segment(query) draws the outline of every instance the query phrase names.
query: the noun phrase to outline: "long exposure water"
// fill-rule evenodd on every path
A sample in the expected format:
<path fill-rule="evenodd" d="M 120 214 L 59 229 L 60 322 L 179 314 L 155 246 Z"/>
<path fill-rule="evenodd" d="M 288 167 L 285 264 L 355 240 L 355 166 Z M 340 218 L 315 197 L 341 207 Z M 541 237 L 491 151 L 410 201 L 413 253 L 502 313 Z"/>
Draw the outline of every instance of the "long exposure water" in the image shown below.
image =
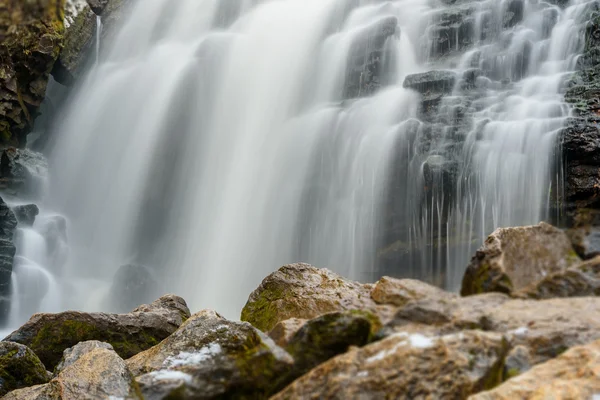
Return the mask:
<path fill-rule="evenodd" d="M 235 319 L 249 294 L 267 274 L 284 264 L 301 261 L 328 268 L 353 279 L 372 280 L 384 273 L 422 278 L 455 290 L 471 254 L 495 227 L 536 223 L 549 217 L 556 188 L 556 137 L 570 111 L 562 101 L 561 86 L 583 47 L 581 30 L 594 2 L 575 1 L 562 6 L 538 0 L 429 1 L 425 0 L 368 1 L 364 0 L 134 0 L 121 28 L 109 43 L 102 43 L 99 58 L 72 93 L 51 147 L 49 189 L 40 207 L 50 220 L 64 214 L 68 227 L 58 262 L 39 257 L 43 219 L 23 235 L 19 258 L 31 261 L 15 276 L 36 275 L 49 283 L 42 303 L 46 308 L 114 309 L 120 293 L 111 282 L 127 276 L 121 265 L 139 266 L 136 281 L 146 281 L 141 302 L 166 292 L 178 293 L 195 309 L 213 308 Z M 435 97 L 440 84 L 434 79 L 416 92 L 405 81 L 407 76 L 434 70 L 452 78 L 445 97 Z M 31 306 L 14 312 L 20 318 L 28 318 Z M 17 299 L 28 285 L 18 284 Z"/>

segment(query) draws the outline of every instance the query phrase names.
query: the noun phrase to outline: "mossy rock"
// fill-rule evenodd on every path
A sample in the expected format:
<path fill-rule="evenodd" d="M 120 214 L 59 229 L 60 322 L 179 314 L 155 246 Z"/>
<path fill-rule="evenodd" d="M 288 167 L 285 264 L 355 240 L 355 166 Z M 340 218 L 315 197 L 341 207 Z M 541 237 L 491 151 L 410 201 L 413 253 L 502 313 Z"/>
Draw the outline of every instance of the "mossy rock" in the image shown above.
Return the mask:
<path fill-rule="evenodd" d="M 48 374 L 43 364 L 33 351 L 25 346 L 14 342 L 0 342 L 0 397 L 13 390 L 30 386 L 47 383 L 49 379 Z"/>

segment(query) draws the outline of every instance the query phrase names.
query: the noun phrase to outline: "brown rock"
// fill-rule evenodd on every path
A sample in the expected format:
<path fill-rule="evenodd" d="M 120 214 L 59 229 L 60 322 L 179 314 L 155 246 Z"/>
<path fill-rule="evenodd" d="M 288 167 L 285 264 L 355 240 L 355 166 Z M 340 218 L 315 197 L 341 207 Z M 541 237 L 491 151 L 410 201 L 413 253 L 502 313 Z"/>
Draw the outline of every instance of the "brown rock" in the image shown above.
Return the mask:
<path fill-rule="evenodd" d="M 478 250 L 467 269 L 463 279 L 461 293 L 464 296 L 494 291 L 510 294 L 542 279 L 549 274 L 565 270 L 581 261 L 573 249 L 570 240 L 564 232 L 544 222 L 534 226 L 496 229 L 487 239 L 483 247 Z"/>
<path fill-rule="evenodd" d="M 589 344 L 572 348 L 557 358 L 536 366 L 527 372 L 515 378 L 509 380 L 495 389 L 469 397 L 469 400 L 506 400 L 545 399 L 564 400 L 593 399 L 600 391 L 600 340 Z"/>
<path fill-rule="evenodd" d="M 149 305 L 143 306 L 127 314 L 86 313 L 69 311 L 57 314 L 36 314 L 23 326 L 11 334 L 4 340 L 20 343 L 29 347 L 37 354 L 48 369 L 53 369 L 61 359 L 64 350 L 84 341 L 93 340 L 105 341 L 111 344 L 117 353 L 124 358 L 128 358 L 157 344 L 175 331 L 185 320 L 190 315 L 184 300 L 176 296 L 169 295 L 163 297 Z"/>
<path fill-rule="evenodd" d="M 501 334 L 472 331 L 466 331 L 459 334 L 436 337 L 428 337 L 417 334 L 400 333 L 359 349 L 353 349 L 322 364 L 295 381 L 271 399 L 342 399 L 393 398 L 412 399 L 421 398 L 444 399 L 459 399 L 497 385 L 501 380 L 503 360 L 508 350 L 508 344 Z"/>
<path fill-rule="evenodd" d="M 377 304 L 387 304 L 402 307 L 410 301 L 426 298 L 441 297 L 449 297 L 453 295 L 439 288 L 417 280 L 409 279 L 398 279 L 387 277 L 383 277 L 375 284 L 371 293 L 371 297 Z"/>
<path fill-rule="evenodd" d="M 87 352 L 83 352 L 75 362 L 65 367 L 50 383 L 25 389 L 17 390 L 8 394 L 5 398 L 10 400 L 14 399 L 59 400 L 102 399 L 114 398 L 143 399 L 139 394 L 139 389 L 124 361 L 111 349 L 92 346 Z"/>
<path fill-rule="evenodd" d="M 371 297 L 372 285 L 347 280 L 336 274 L 326 269 L 319 269 L 307 264 L 300 264 L 285 265 L 277 271 L 266 277 L 261 284 L 250 296 L 242 312 L 241 319 L 250 323 L 263 331 L 267 332 L 274 328 L 277 323 L 291 318 L 312 319 L 324 314 L 338 311 L 353 310 L 368 310 L 374 312 L 383 321 L 389 320 L 394 307 L 387 305 L 378 305 Z"/>
<path fill-rule="evenodd" d="M 516 293 L 518 297 L 542 299 L 561 297 L 569 297 L 596 296 L 600 295 L 600 256 L 599 256 L 569 269 L 552 274 Z"/>
<path fill-rule="evenodd" d="M 173 334 L 156 346 L 129 359 L 127 363 L 140 385 L 145 398 L 165 398 L 176 393 L 183 398 L 206 399 L 215 398 L 262 398 L 275 392 L 288 382 L 286 380 L 293 366 L 293 360 L 290 355 L 280 348 L 267 336 L 249 324 L 229 321 L 213 311 L 205 310 L 194 315 Z"/>

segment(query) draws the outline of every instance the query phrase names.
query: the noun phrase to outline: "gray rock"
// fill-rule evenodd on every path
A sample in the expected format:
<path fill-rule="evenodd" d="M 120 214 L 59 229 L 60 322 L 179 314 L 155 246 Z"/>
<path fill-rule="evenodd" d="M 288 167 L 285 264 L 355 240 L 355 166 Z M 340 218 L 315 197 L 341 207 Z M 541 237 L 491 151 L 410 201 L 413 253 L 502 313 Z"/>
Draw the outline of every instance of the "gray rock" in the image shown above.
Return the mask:
<path fill-rule="evenodd" d="M 109 344 L 104 342 L 96 341 L 85 341 L 78 344 L 68 349 L 64 350 L 63 357 L 59 363 L 55 368 L 54 374 L 57 375 L 61 372 L 66 368 L 74 364 L 84 355 L 96 349 L 106 349 L 114 351 L 113 347 Z"/>
<path fill-rule="evenodd" d="M 16 217 L 19 224 L 25 226 L 31 226 L 34 224 L 36 216 L 39 214 L 39 209 L 37 205 L 33 204 L 29 204 L 27 205 L 23 205 L 15 206 L 12 210 Z"/>
<path fill-rule="evenodd" d="M 83 341 L 98 340 L 110 343 L 118 354 L 124 358 L 128 358 L 157 344 L 175 331 L 190 315 L 184 300 L 176 296 L 166 295 L 149 305 L 142 306 L 127 314 L 87 313 L 70 311 L 56 314 L 35 314 L 27 323 L 4 339 L 29 346 L 40 358 L 47 368 L 52 369 L 58 364 L 63 355 L 63 351 Z"/>
<path fill-rule="evenodd" d="M 17 224 L 17 219 L 6 203 L 0 197 L 0 324 L 4 324 L 7 321 L 10 310 L 12 287 L 12 283 L 11 279 L 13 268 L 14 258 L 16 251 L 14 241 Z"/>

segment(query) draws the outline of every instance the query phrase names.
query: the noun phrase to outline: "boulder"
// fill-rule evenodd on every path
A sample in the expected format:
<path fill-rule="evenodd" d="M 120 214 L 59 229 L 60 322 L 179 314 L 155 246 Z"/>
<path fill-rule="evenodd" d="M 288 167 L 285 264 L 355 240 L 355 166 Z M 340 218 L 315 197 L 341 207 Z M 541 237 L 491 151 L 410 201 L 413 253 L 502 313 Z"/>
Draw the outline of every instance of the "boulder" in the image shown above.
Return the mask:
<path fill-rule="evenodd" d="M 385 339 L 359 349 L 355 348 L 322 364 L 295 381 L 275 396 L 272 400 L 306 398 L 331 399 L 350 398 L 430 398 L 445 399 L 464 398 L 471 394 L 494 387 L 501 382 L 503 362 L 508 350 L 508 343 L 501 334 L 475 331 L 465 331 L 459 334 L 429 337 L 419 334 L 398 333 Z"/>
<path fill-rule="evenodd" d="M 446 95 L 452 93 L 455 84 L 457 79 L 456 73 L 450 71 L 436 70 L 423 73 L 415 74 L 407 76 L 404 81 L 403 86 L 405 88 L 414 90 L 425 96 L 440 95 Z"/>
<path fill-rule="evenodd" d="M 17 220 L 13 212 L 4 201 L 0 197 L 0 326 L 7 321 L 10 310 L 10 305 L 12 289 L 12 282 L 11 278 L 13 269 L 13 265 L 16 248 L 14 244 L 15 233 L 17 226 Z"/>
<path fill-rule="evenodd" d="M 542 299 L 546 299 L 560 297 L 569 297 L 596 296 L 600 295 L 600 256 L 587 261 L 563 271 L 556 272 L 529 286 L 516 293 L 516 296 L 529 298 Z"/>
<path fill-rule="evenodd" d="M 124 361 L 111 348 L 83 343 L 79 345 L 80 349 L 74 349 L 69 356 L 77 355 L 69 365 L 65 365 L 63 369 L 47 384 L 14 391 L 8 394 L 4 399 L 68 400 L 91 399 L 142 399 L 138 387 Z"/>
<path fill-rule="evenodd" d="M 382 277 L 374 286 L 370 296 L 377 304 L 387 304 L 401 307 L 414 300 L 418 300 L 426 298 L 438 298 L 453 297 L 453 295 L 439 288 L 418 280 L 408 279 L 398 279 L 387 277 Z"/>
<path fill-rule="evenodd" d="M 319 269 L 307 264 L 300 264 L 285 265 L 277 271 L 266 277 L 255 291 L 250 296 L 241 314 L 241 320 L 249 322 L 262 331 L 267 332 L 274 328 L 277 323 L 291 318 L 312 319 L 327 313 L 350 310 L 368 310 L 374 312 L 383 322 L 390 319 L 393 307 L 388 305 L 378 305 L 371 298 L 372 285 L 347 280 L 336 274 L 326 269 Z"/>
<path fill-rule="evenodd" d="M 0 342 L 0 397 L 13 390 L 30 386 L 47 383 L 49 379 L 47 371 L 42 363 L 32 350 L 23 345 L 11 342 Z"/>
<path fill-rule="evenodd" d="M 65 369 L 70 366 L 76 363 L 83 355 L 95 350 L 96 349 L 101 349 L 114 350 L 112 346 L 108 343 L 97 341 L 92 340 L 79 343 L 73 347 L 65 350 L 62 358 L 58 365 L 55 367 L 54 374 L 57 375 Z"/>
<path fill-rule="evenodd" d="M 271 339 L 248 323 L 228 321 L 213 311 L 205 310 L 194 315 L 175 332 L 159 344 L 127 360 L 127 364 L 139 383 L 145 398 L 152 399 L 178 395 L 182 398 L 206 399 L 213 398 L 263 398 L 275 392 L 288 382 L 290 372 L 293 366 L 293 360 L 290 355 L 273 343 Z"/>
<path fill-rule="evenodd" d="M 13 207 L 12 210 L 17 220 L 19 225 L 27 226 L 29 227 L 33 226 L 36 217 L 39 213 L 39 209 L 37 205 L 33 204 L 26 205 L 21 205 Z"/>
<path fill-rule="evenodd" d="M 151 272 L 148 268 L 138 265 L 125 265 L 120 267 L 114 277 L 110 292 L 110 301 L 115 312 L 122 312 L 132 309 L 154 297 L 158 290 L 158 285 Z"/>
<path fill-rule="evenodd" d="M 88 58 L 94 48 L 95 38 L 97 30 L 97 18 L 90 6 L 85 0 L 68 0 L 73 4 L 66 16 L 67 22 L 64 37 L 63 47 L 59 57 L 52 71 L 52 74 L 56 81 L 64 85 L 72 85 L 81 75 Z"/>
<path fill-rule="evenodd" d="M 0 90 L 2 94 L 0 102 L 0 143 L 23 146 L 26 142 L 26 135 L 32 128 L 35 115 L 44 98 L 50 72 L 60 52 L 64 32 L 63 13 L 65 0 L 1 0 L 0 5 L 0 61 Z"/>
<path fill-rule="evenodd" d="M 600 391 L 600 341 L 595 341 L 586 345 L 574 347 L 558 357 L 536 366 L 527 372 L 502 384 L 493 390 L 480 393 L 469 398 L 469 400 L 506 400 L 529 399 L 595 399 Z"/>
<path fill-rule="evenodd" d="M 63 351 L 83 341 L 98 340 L 110 343 L 118 354 L 124 358 L 128 358 L 157 344 L 175 331 L 190 315 L 184 300 L 176 296 L 170 295 L 162 297 L 150 305 L 144 305 L 127 314 L 87 313 L 70 311 L 56 314 L 36 314 L 23 326 L 9 335 L 5 340 L 20 343 L 28 346 L 38 355 L 47 368 L 52 369 L 57 365 L 63 355 Z"/>
<path fill-rule="evenodd" d="M 531 284 L 539 281 L 549 274 L 565 270 L 581 261 L 573 249 L 570 240 L 564 232 L 544 222 L 534 226 L 496 229 L 486 240 L 483 246 L 478 250 L 467 268 L 462 282 L 461 295 L 465 296 L 487 292 L 499 292 L 511 294 Z"/>
<path fill-rule="evenodd" d="M 352 346 L 361 347 L 369 343 L 373 332 L 380 326 L 376 321 L 373 325 L 369 316 L 357 311 L 326 314 L 305 323 L 291 338 L 285 349 L 294 358 L 295 364 L 294 372 L 297 377 L 331 358 L 339 354 L 345 353 Z"/>
<path fill-rule="evenodd" d="M 587 343 L 600 338 L 600 321 L 596 316 L 600 311 L 600 297 L 582 297 L 547 299 L 543 300 L 513 299 L 501 293 L 487 293 L 462 298 L 448 299 L 424 299 L 412 302 L 398 310 L 393 320 L 384 327 L 379 335 L 388 336 L 398 332 L 428 332 L 432 334 L 445 334 L 456 333 L 466 329 L 476 329 L 500 333 L 507 337 L 512 347 L 525 346 L 530 352 L 530 364 L 534 365 L 555 357 L 571 347 Z"/>

